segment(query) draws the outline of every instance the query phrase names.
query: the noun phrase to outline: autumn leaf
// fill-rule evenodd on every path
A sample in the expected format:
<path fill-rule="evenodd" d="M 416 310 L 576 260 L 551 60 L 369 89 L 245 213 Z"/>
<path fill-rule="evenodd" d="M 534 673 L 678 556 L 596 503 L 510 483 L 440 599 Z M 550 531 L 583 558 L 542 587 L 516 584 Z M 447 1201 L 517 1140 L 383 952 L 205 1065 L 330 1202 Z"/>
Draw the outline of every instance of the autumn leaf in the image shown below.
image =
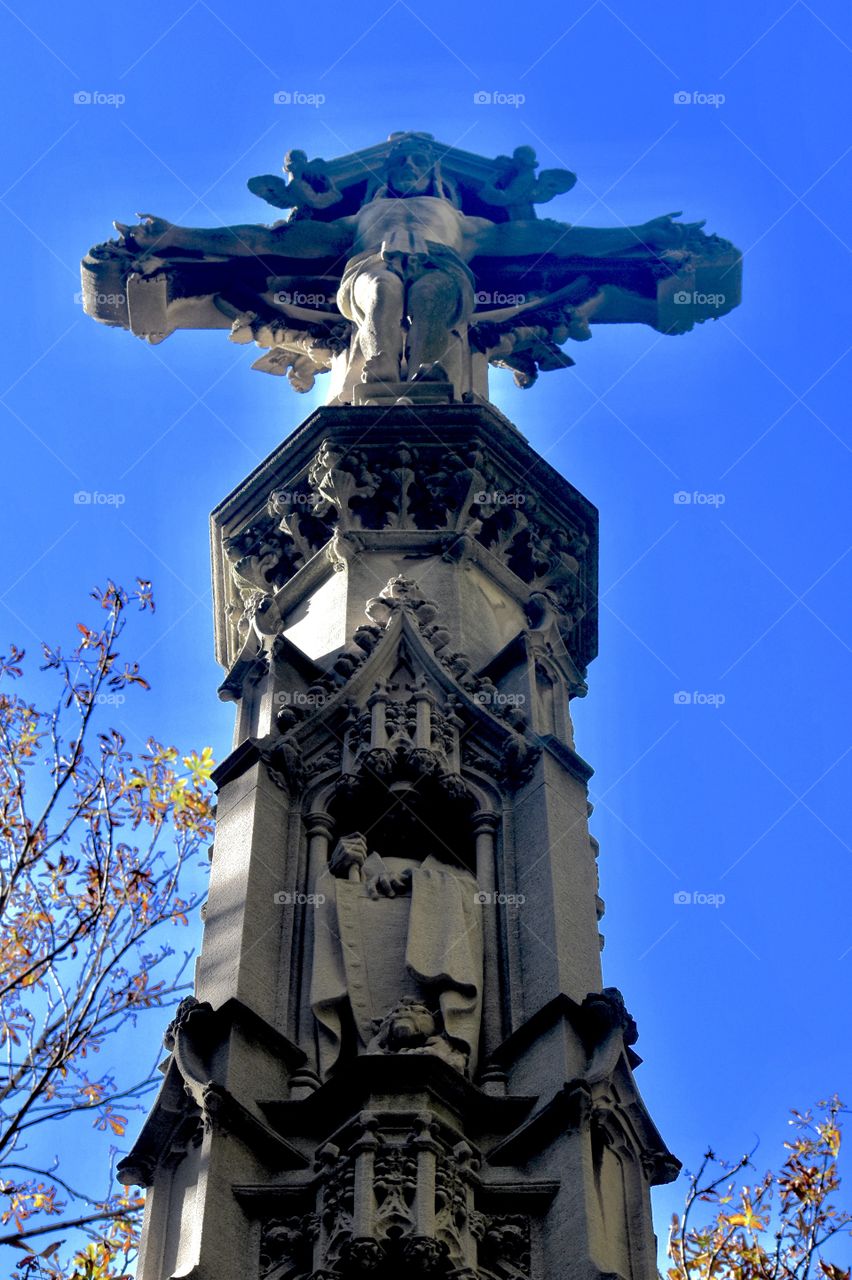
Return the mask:
<path fill-rule="evenodd" d="M 183 758 L 183 762 L 189 771 L 196 786 L 201 786 L 208 782 L 215 766 L 215 762 L 211 748 L 208 746 L 203 749 L 200 757 L 194 752 Z"/>
<path fill-rule="evenodd" d="M 741 1225 L 745 1227 L 749 1230 L 764 1230 L 764 1224 L 754 1213 L 750 1205 L 747 1206 L 742 1213 L 728 1215 L 727 1220 L 731 1225 Z"/>
<path fill-rule="evenodd" d="M 843 1269 L 833 1264 L 824 1261 L 820 1259 L 818 1265 L 824 1276 L 829 1280 L 850 1280 L 850 1269 Z"/>

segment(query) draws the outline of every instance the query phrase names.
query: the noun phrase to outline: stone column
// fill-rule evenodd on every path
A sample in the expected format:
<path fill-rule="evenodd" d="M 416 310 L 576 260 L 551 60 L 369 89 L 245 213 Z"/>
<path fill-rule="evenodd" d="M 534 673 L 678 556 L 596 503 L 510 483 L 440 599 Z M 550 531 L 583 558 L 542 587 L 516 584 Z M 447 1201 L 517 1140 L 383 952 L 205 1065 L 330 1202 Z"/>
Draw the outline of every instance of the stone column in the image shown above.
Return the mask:
<path fill-rule="evenodd" d="M 304 909 L 301 948 L 303 954 L 310 957 L 313 953 L 315 926 L 315 901 L 320 879 L 328 864 L 329 845 L 334 826 L 333 818 L 326 811 L 313 811 L 306 816 L 305 821 L 308 845 L 307 858 L 306 895 L 308 899 Z M 309 966 L 305 966 L 300 976 L 300 986 L 298 1002 L 299 1020 L 298 1042 L 307 1049 L 313 1037 L 313 1018 L 308 994 L 310 982 Z M 306 1067 L 290 1079 L 290 1094 L 295 1098 L 305 1096 L 319 1086 L 321 1080 L 313 1069 Z"/>
<path fill-rule="evenodd" d="M 475 815 L 472 823 L 475 841 L 476 875 L 483 910 L 485 971 L 484 975 L 481 1056 L 484 1071 L 488 1071 L 489 1059 L 502 1040 L 502 986 L 503 982 L 501 932 L 500 924 L 502 907 L 498 901 L 499 887 L 496 869 L 495 838 L 498 822 L 497 814 L 480 812 Z M 492 1078 L 491 1087 L 498 1087 L 498 1078 Z"/>
<path fill-rule="evenodd" d="M 379 1144 L 375 1131 L 378 1125 L 378 1118 L 370 1112 L 362 1112 L 358 1119 L 360 1135 L 352 1145 L 351 1150 L 355 1158 L 355 1171 L 353 1217 L 353 1240 L 359 1240 L 374 1237 L 375 1217 L 374 1168 L 375 1164 L 375 1154 Z"/>
<path fill-rule="evenodd" d="M 236 748 L 215 772 L 220 795 L 204 944 L 198 967 L 199 1010 L 188 1015 L 160 1094 L 125 1171 L 152 1186 L 140 1280 L 170 1280 L 178 1263 L 194 1267 L 193 1280 L 263 1280 L 422 1274 L 469 1280 L 509 1274 L 521 1280 L 597 1280 L 601 1259 L 616 1259 L 622 1280 L 645 1280 L 653 1250 L 647 1181 L 626 1199 L 609 1165 L 602 1179 L 576 1099 L 613 1112 L 624 1133 L 623 1168 L 650 1168 L 658 1182 L 675 1172 L 633 1082 L 635 1029 L 616 993 L 601 989 L 595 859 L 588 828 L 587 783 L 592 771 L 575 752 L 556 702 L 585 689 L 582 674 L 595 653 L 596 512 L 490 405 L 421 405 L 319 410 L 213 514 L 220 647 L 230 695 L 243 702 Z M 325 904 L 314 904 L 334 837 L 364 832 L 371 865 L 355 840 L 347 871 L 324 884 Z M 477 491 L 509 492 L 521 474 L 532 499 L 523 515 L 473 501 Z M 272 494 L 304 495 L 287 528 L 304 542 L 305 557 L 295 564 Z M 548 715 L 533 716 L 531 614 L 536 652 L 547 665 Z M 334 455 L 339 484 L 309 503 L 320 449 Z M 186 1138 L 213 1107 L 202 1147 L 183 1154 Z M 400 495 L 398 456 L 403 447 L 412 460 Z M 279 688 L 291 690 L 286 713 L 271 714 Z M 275 578 L 261 608 L 251 585 Z"/>

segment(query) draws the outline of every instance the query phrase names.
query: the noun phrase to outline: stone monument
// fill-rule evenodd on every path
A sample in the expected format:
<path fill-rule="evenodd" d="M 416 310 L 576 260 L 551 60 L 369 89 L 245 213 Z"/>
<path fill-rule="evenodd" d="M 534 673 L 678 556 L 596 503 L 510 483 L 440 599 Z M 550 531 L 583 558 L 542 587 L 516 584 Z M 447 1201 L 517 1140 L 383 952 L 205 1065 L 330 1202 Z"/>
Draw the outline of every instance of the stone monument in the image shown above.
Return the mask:
<path fill-rule="evenodd" d="M 410 133 L 328 163 L 291 150 L 283 172 L 251 179 L 250 191 L 289 215 L 275 224 L 189 229 L 146 214 L 83 260 L 87 313 L 157 343 L 179 328 L 222 328 L 265 351 L 254 367 L 285 376 L 301 392 L 329 372 L 329 398 L 211 516 L 217 652 L 226 673 L 219 694 L 236 705 L 234 749 L 217 769 L 217 826 L 195 995 L 183 1001 L 166 1031 L 162 1089 L 120 1175 L 148 1188 L 139 1280 L 350 1280 L 419 1275 L 443 1280 L 655 1280 L 656 1258 L 649 1189 L 678 1172 L 636 1089 L 636 1028 L 617 989 L 601 984 L 597 843 L 589 833 L 588 766 L 575 749 L 568 701 L 586 693 L 585 672 L 597 649 L 597 512 L 488 401 L 488 365 L 511 368 L 519 386 L 573 362 L 562 344 L 588 338 L 593 324 L 640 322 L 676 334 L 738 305 L 742 260 L 731 244 L 669 214 L 635 227 L 588 229 L 537 217 L 537 207 L 575 184 L 567 170 L 540 170 L 529 146 L 491 161 Z"/>

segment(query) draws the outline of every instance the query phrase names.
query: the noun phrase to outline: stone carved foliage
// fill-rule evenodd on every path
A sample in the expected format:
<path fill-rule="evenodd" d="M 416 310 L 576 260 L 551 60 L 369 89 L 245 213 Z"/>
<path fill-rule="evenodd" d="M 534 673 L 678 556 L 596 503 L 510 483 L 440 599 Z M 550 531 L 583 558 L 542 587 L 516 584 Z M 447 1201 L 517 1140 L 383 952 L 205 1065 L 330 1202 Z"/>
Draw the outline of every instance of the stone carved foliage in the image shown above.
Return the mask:
<path fill-rule="evenodd" d="M 635 1044 L 638 1038 L 638 1031 L 635 1021 L 627 1009 L 621 992 L 616 987 L 605 987 L 602 992 L 588 994 L 585 998 L 583 1004 L 594 1030 L 596 1040 L 600 1043 L 610 1035 L 623 1038 L 625 1044 L 630 1045 Z"/>
<path fill-rule="evenodd" d="M 453 522 L 455 514 L 465 503 L 476 475 L 477 451 L 473 448 L 455 452 L 441 448 L 411 448 L 405 442 L 395 446 L 368 447 L 346 450 L 326 442 L 321 447 L 309 471 L 309 480 L 315 491 L 336 510 L 337 516 L 345 527 L 357 529 L 408 528 L 418 529 L 445 528 Z"/>
<path fill-rule="evenodd" d="M 417 736 L 417 693 L 413 693 L 405 700 L 388 702 L 385 712 L 385 724 L 390 741 L 413 746 Z M 446 759 L 454 747 L 455 737 L 450 717 L 435 707 L 431 708 L 429 750 Z M 369 709 L 358 714 L 350 731 L 350 745 L 357 754 L 370 749 L 372 714 Z"/>
<path fill-rule="evenodd" d="M 476 544 L 527 584 L 549 592 L 554 606 L 574 625 L 584 614 L 582 567 L 590 542 L 585 532 L 556 524 L 531 494 L 523 491 L 523 482 L 484 465 L 478 445 L 455 451 L 436 446 L 368 445 L 349 450 L 325 440 L 304 476 L 289 487 L 271 491 L 265 509 L 225 542 L 236 597 L 230 609 L 243 633 L 272 597 L 320 549 L 328 546 L 330 559 L 339 569 L 356 548 L 361 531 L 445 530 L 444 555 L 447 560 L 459 560 Z"/>
<path fill-rule="evenodd" d="M 330 670 L 317 677 L 297 702 L 293 701 L 283 704 L 276 713 L 276 724 L 280 733 L 285 734 L 301 722 L 315 714 L 343 687 L 357 668 L 363 664 L 381 637 L 383 629 L 375 625 L 363 624 L 355 630 L 351 639 L 341 650 Z M 274 671 L 282 646 L 280 640 L 276 638 L 272 646 L 272 663 Z"/>
<path fill-rule="evenodd" d="M 501 784 L 513 789 L 521 786 L 531 777 L 541 753 L 541 747 L 522 738 L 512 738 L 505 741 L 498 755 L 489 755 L 470 742 L 465 742 L 462 748 L 461 760 L 464 766 L 474 769 L 491 777 Z"/>
<path fill-rule="evenodd" d="M 439 529 L 455 526 L 462 513 L 462 530 L 505 561 L 506 566 L 529 584 L 548 575 L 575 580 L 590 542 L 587 534 L 555 526 L 530 494 L 519 490 L 517 479 L 484 467 L 479 449 L 456 453 L 438 448 L 411 449 L 403 443 L 394 449 L 366 449 L 345 452 L 326 443 L 320 450 L 309 474 L 325 517 L 333 507 L 342 526 L 348 529 Z"/>
<path fill-rule="evenodd" d="M 206 1134 L 224 1135 L 239 1132 L 250 1141 L 269 1132 L 222 1083 L 214 1079 L 216 1046 L 221 1042 L 222 1028 L 210 1003 L 188 995 L 179 1004 L 163 1035 L 163 1043 L 170 1057 L 161 1067 L 164 1077 L 159 1097 L 131 1151 L 117 1166 L 118 1178 L 126 1184 L 154 1185 L 158 1170 L 178 1167 L 192 1149 L 200 1146 Z"/>
<path fill-rule="evenodd" d="M 391 779 L 413 783 L 430 780 L 439 784 L 448 795 L 460 796 L 465 793 L 456 766 L 459 722 L 454 721 L 452 705 L 442 712 L 422 680 L 401 690 L 397 685 L 377 684 L 367 709 L 354 715 L 347 741 L 348 748 L 353 757 L 353 772 L 389 783 Z"/>
<path fill-rule="evenodd" d="M 319 1153 L 317 1165 L 324 1177 L 321 1204 L 318 1208 L 325 1254 L 324 1262 L 334 1262 L 354 1235 L 355 1161 L 353 1157 L 341 1154 L 337 1148 L 330 1144 Z"/>
<path fill-rule="evenodd" d="M 282 1280 L 286 1277 L 309 1274 L 314 1243 L 319 1231 L 319 1222 L 316 1214 L 308 1214 L 301 1217 L 293 1216 L 283 1219 L 273 1219 L 264 1223 L 261 1237 L 260 1260 L 260 1280 Z"/>
<path fill-rule="evenodd" d="M 231 574 L 243 612 L 236 607 L 238 630 L 245 631 L 258 608 L 292 577 L 313 554 L 329 541 L 333 532 L 333 521 L 320 509 L 316 495 L 304 483 L 289 489 L 276 489 L 269 494 L 265 509 L 240 531 L 225 540 L 225 550 L 231 565 Z"/>
<path fill-rule="evenodd" d="M 291 794 L 297 794 L 303 787 L 306 776 L 306 769 L 300 754 L 291 744 L 279 739 L 268 743 L 264 742 L 260 746 L 260 754 L 266 766 L 270 779 L 282 790 Z"/>
<path fill-rule="evenodd" d="M 471 661 L 465 653 L 450 649 L 450 632 L 437 620 L 434 602 L 422 598 L 417 583 L 400 575 L 390 580 L 379 596 L 368 602 L 367 613 L 386 627 L 397 610 L 407 610 L 416 621 L 423 636 L 430 645 L 441 663 L 468 694 L 516 732 L 506 739 L 496 763 L 484 770 L 510 786 L 521 785 L 530 775 L 541 750 L 522 736 L 527 719 L 520 706 L 499 698 L 497 689 L 492 681 L 473 672 Z M 436 763 L 432 767 L 422 754 L 412 750 L 411 761 L 420 771 L 444 771 L 444 758 L 452 743 L 458 752 L 458 731 L 462 724 L 455 703 L 451 701 L 441 713 L 432 708 L 430 714 L 437 739 L 428 745 Z M 418 692 L 414 688 L 407 702 L 387 703 L 397 732 L 397 743 L 400 748 L 412 724 L 416 723 Z M 381 774 L 391 763 L 373 748 L 365 754 L 373 770 Z M 362 748 L 367 732 L 367 716 L 362 716 L 353 728 L 353 742 Z M 382 696 L 378 689 L 373 697 Z"/>
<path fill-rule="evenodd" d="M 397 1121 L 392 1131 L 384 1132 L 375 1116 L 365 1112 L 350 1130 L 350 1140 L 341 1148 L 328 1143 L 317 1155 L 319 1186 L 315 1210 L 263 1223 L 261 1239 L 261 1280 L 355 1280 L 369 1276 L 394 1280 L 402 1273 L 444 1280 L 525 1280 L 530 1274 L 530 1222 L 523 1217 L 481 1213 L 474 1204 L 478 1162 L 467 1143 L 454 1143 L 429 1112 L 412 1118 L 408 1133 L 400 1133 Z"/>
<path fill-rule="evenodd" d="M 379 1239 L 391 1239 L 398 1235 L 413 1235 L 416 1226 L 415 1211 L 415 1201 L 417 1193 L 417 1166 L 416 1153 L 407 1147 L 387 1149 L 378 1153 L 374 1165 L 374 1192 L 376 1204 L 375 1226 Z"/>
<path fill-rule="evenodd" d="M 477 701 L 490 706 L 495 714 L 501 716 L 514 728 L 521 728 L 525 722 L 523 712 L 515 705 L 503 703 L 493 696 L 498 692 L 495 685 L 486 677 L 477 676 L 472 669 L 472 662 L 466 653 L 450 649 L 451 634 L 437 618 L 437 607 L 434 602 L 423 597 L 416 582 L 400 574 L 389 580 L 378 596 L 367 602 L 366 611 L 369 617 L 383 627 L 387 626 L 397 611 L 404 610 L 410 614 L 441 663 L 460 685 Z"/>
<path fill-rule="evenodd" d="M 532 496 L 518 491 L 506 492 L 496 475 L 489 473 L 479 496 L 485 499 L 472 506 L 468 532 L 492 554 L 498 556 L 507 567 L 527 584 L 548 590 L 554 607 L 574 623 L 580 620 L 585 612 L 581 586 L 581 566 L 590 544 L 589 536 L 581 531 L 571 531 L 553 524 Z"/>
<path fill-rule="evenodd" d="M 479 1226 L 481 1234 L 479 1238 L 479 1257 L 484 1267 L 492 1274 L 502 1280 L 517 1280 L 531 1275 L 531 1261 L 530 1224 L 529 1219 L 516 1215 L 482 1215 Z"/>
<path fill-rule="evenodd" d="M 195 996 L 186 996 L 179 1003 L 174 1015 L 163 1034 L 163 1047 L 170 1052 L 174 1052 L 180 1031 L 186 1026 L 190 1015 L 196 1010 L 210 1010 L 210 1005 L 201 1003 Z"/>

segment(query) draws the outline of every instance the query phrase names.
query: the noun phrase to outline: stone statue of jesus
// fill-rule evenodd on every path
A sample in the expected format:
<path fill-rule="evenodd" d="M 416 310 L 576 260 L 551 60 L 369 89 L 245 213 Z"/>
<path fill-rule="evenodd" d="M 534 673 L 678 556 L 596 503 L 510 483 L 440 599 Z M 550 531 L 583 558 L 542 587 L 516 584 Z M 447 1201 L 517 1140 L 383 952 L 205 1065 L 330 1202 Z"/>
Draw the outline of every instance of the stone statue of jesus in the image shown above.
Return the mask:
<path fill-rule="evenodd" d="M 345 259 L 337 297 L 338 310 L 355 325 L 364 382 L 434 380 L 446 377 L 441 364 L 458 330 L 474 313 L 476 281 L 469 264 L 475 257 L 502 258 L 551 255 L 561 259 L 654 254 L 683 245 L 701 224 L 674 222 L 672 213 L 635 227 L 581 228 L 550 220 L 518 219 L 500 222 L 463 213 L 453 188 L 441 178 L 440 162 L 429 139 L 407 134 L 392 147 L 383 171 L 357 212 L 331 221 L 293 220 L 267 226 L 249 224 L 217 229 L 183 228 L 147 214 L 139 226 L 116 225 L 127 245 L 162 258 L 173 252 L 234 257 L 341 258 Z"/>

